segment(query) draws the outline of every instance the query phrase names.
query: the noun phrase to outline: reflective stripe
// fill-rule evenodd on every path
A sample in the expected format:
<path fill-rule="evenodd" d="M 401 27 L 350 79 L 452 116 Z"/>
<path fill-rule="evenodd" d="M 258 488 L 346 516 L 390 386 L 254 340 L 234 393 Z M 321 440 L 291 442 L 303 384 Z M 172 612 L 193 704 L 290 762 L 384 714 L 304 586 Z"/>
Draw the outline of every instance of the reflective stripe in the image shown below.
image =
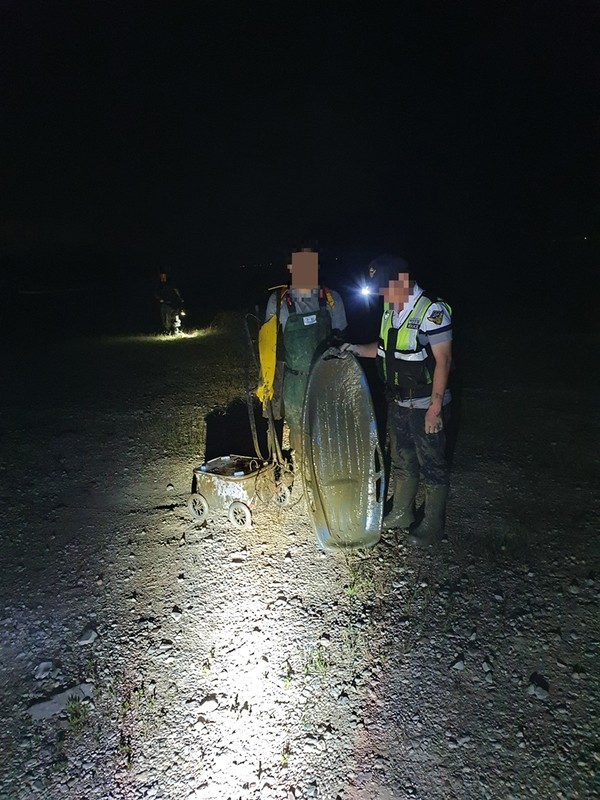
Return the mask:
<path fill-rule="evenodd" d="M 447 304 L 440 300 L 433 301 L 421 293 L 408 313 L 404 317 L 404 310 L 396 315 L 388 303 L 384 303 L 384 312 L 382 318 L 377 353 L 377 369 L 384 382 L 390 387 L 402 387 L 402 390 L 410 391 L 411 397 L 424 397 L 431 392 L 432 375 L 435 367 L 435 361 L 430 348 L 418 339 L 424 319 L 434 302 L 446 310 L 449 319 L 452 311 Z M 451 325 L 444 325 L 445 332 L 437 330 L 423 332 L 426 338 L 430 336 L 435 343 L 437 334 L 442 333 L 442 340 L 451 339 Z M 394 320 L 398 320 L 403 316 L 398 328 L 394 329 Z"/>
<path fill-rule="evenodd" d="M 425 348 L 417 352 L 405 353 L 401 353 L 395 350 L 394 357 L 396 359 L 406 361 L 423 361 L 427 359 L 428 355 Z"/>

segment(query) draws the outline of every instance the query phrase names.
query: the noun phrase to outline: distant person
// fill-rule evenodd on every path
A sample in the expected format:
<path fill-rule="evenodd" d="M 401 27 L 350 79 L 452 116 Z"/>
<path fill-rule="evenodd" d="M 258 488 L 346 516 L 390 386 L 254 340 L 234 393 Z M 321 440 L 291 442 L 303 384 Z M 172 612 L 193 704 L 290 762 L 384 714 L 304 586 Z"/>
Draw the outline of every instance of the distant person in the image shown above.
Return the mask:
<path fill-rule="evenodd" d="M 155 297 L 159 301 L 160 305 L 161 322 L 163 331 L 168 334 L 175 333 L 176 321 L 177 317 L 183 310 L 184 302 L 179 291 L 172 278 L 166 272 L 161 272 L 159 276 L 159 282 L 155 291 Z"/>
<path fill-rule="evenodd" d="M 345 345 L 358 356 L 376 358 L 379 375 L 384 382 L 388 407 L 388 427 L 390 439 L 394 488 L 392 509 L 384 519 L 384 528 L 410 529 L 409 539 L 416 544 L 427 545 L 441 539 L 443 535 L 449 483 L 445 428 L 448 420 L 451 397 L 447 386 L 452 357 L 452 333 L 451 310 L 448 304 L 423 290 L 409 273 L 408 265 L 402 258 L 381 255 L 370 264 L 369 275 L 379 279 L 379 293 L 384 300 L 379 340 L 368 344 Z M 426 489 L 423 520 L 415 527 L 414 505 L 420 476 Z"/>
<path fill-rule="evenodd" d="M 318 253 L 308 249 L 292 253 L 292 262 L 288 267 L 291 274 L 291 285 L 279 288 L 270 295 L 266 309 L 265 322 L 277 315 L 279 324 L 282 359 L 284 363 L 282 396 L 283 402 L 283 415 L 289 428 L 291 450 L 296 450 L 300 442 L 302 408 L 311 365 L 316 353 L 335 340 L 342 342 L 347 326 L 345 309 L 341 297 L 337 292 L 318 284 Z"/>

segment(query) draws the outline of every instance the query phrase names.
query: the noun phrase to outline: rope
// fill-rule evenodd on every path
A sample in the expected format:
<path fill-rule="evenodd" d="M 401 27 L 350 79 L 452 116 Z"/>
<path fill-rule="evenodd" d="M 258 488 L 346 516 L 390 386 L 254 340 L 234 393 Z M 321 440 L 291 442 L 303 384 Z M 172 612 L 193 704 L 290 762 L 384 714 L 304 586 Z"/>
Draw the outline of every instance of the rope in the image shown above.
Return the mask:
<path fill-rule="evenodd" d="M 252 354 L 255 367 L 259 369 L 258 361 L 256 355 L 254 344 L 252 340 L 248 324 L 247 315 L 244 318 L 244 328 L 246 336 L 246 348 L 244 348 L 244 364 L 245 386 L 246 400 L 250 425 L 255 452 L 257 456 L 261 461 L 265 461 L 260 448 L 256 426 L 256 421 L 254 411 L 253 393 L 250 388 L 250 381 L 248 353 Z"/>

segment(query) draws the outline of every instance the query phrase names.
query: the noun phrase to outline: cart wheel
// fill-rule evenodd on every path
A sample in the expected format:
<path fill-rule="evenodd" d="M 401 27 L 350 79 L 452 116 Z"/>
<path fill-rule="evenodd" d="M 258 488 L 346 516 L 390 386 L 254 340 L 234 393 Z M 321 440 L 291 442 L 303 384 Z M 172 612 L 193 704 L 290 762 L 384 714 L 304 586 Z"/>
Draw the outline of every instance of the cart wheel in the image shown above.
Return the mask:
<path fill-rule="evenodd" d="M 251 512 L 247 505 L 240 501 L 233 501 L 229 507 L 228 514 L 228 519 L 234 527 L 241 529 L 249 529 L 251 526 L 251 521 L 252 517 Z"/>
<path fill-rule="evenodd" d="M 276 486 L 272 498 L 273 502 L 277 505 L 281 507 L 288 505 L 290 501 L 291 493 L 289 488 L 285 484 L 281 484 Z"/>
<path fill-rule="evenodd" d="M 188 509 L 192 517 L 199 522 L 204 522 L 207 517 L 209 509 L 208 503 L 202 494 L 196 493 L 191 495 L 188 501 Z"/>

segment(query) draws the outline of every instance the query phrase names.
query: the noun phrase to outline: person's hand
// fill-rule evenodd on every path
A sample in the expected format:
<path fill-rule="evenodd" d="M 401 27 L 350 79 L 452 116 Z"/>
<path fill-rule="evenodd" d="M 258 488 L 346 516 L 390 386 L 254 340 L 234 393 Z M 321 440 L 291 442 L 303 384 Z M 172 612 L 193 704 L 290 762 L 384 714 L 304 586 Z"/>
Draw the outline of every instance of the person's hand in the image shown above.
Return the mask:
<path fill-rule="evenodd" d="M 359 354 L 358 353 L 358 346 L 347 342 L 343 342 L 339 347 L 340 352 L 349 352 L 355 355 Z"/>
<path fill-rule="evenodd" d="M 441 408 L 437 411 L 433 406 L 429 406 L 425 415 L 425 434 L 435 434 L 441 432 L 443 428 L 443 422 Z"/>

